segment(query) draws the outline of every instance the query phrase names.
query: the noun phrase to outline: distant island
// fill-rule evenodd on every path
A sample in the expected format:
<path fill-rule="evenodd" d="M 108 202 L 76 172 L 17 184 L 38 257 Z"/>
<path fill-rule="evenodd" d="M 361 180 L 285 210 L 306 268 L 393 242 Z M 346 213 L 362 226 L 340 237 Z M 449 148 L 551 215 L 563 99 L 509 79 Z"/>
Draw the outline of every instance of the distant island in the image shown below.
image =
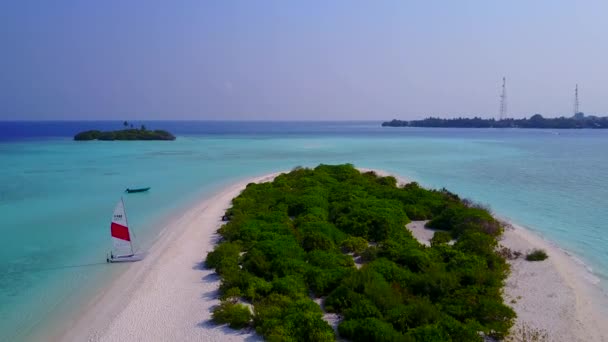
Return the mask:
<path fill-rule="evenodd" d="M 564 117 L 554 118 L 544 118 L 541 114 L 536 114 L 529 118 L 517 119 L 504 119 L 500 120 L 490 119 L 485 119 L 477 117 L 471 118 L 460 118 L 446 119 L 431 117 L 421 120 L 403 121 L 394 119 L 391 121 L 383 122 L 381 126 L 388 127 L 440 127 L 463 128 L 530 128 L 553 129 L 580 129 L 584 128 L 601 129 L 608 129 L 608 117 L 586 116 L 582 113 L 578 113 L 569 118 Z"/>
<path fill-rule="evenodd" d="M 143 125 L 138 129 L 130 125 L 130 128 L 126 128 L 121 130 L 111 131 L 89 130 L 78 133 L 74 136 L 74 140 L 78 141 L 97 140 L 107 141 L 120 140 L 176 140 L 175 136 L 167 131 L 163 130 L 147 130 L 145 126 Z M 129 127 L 128 121 L 123 123 L 124 127 Z"/>

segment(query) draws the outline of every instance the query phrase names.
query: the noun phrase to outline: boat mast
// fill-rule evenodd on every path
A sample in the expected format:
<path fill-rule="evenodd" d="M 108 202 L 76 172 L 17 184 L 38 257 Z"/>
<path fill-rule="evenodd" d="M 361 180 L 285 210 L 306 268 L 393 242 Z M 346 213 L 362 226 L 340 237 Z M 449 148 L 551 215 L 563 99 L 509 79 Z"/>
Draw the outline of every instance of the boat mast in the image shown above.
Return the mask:
<path fill-rule="evenodd" d="M 125 217 L 125 222 L 129 231 L 130 243 L 131 254 L 134 255 L 133 244 L 133 238 L 131 237 L 132 233 L 131 229 L 128 223 L 128 220 L 126 212 L 126 207 L 125 207 L 123 198 L 121 195 L 121 200 L 123 208 L 123 212 Z"/>

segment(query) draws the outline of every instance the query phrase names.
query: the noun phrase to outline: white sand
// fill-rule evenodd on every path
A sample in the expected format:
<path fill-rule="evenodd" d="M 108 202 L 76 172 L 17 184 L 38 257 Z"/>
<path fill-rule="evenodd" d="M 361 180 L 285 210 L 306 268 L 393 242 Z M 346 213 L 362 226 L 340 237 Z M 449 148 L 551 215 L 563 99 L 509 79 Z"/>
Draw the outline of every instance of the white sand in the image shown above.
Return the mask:
<path fill-rule="evenodd" d="M 511 341 L 533 340 L 521 338 L 525 331 L 528 336 L 534 332 L 543 337 L 540 341 L 608 341 L 608 318 L 605 305 L 608 301 L 597 286 L 598 280 L 580 263 L 566 252 L 522 227 L 515 225 L 513 229 L 507 229 L 500 244 L 514 251 L 521 251 L 524 255 L 518 259 L 511 261 L 511 273 L 507 280 L 504 294 L 505 302 L 515 310 L 518 316 L 517 322 L 512 331 Z M 525 259 L 525 253 L 537 248 L 545 250 L 550 258 L 539 262 L 530 262 Z"/>
<path fill-rule="evenodd" d="M 212 271 L 201 266 L 207 253 L 212 250 L 218 238 L 216 231 L 221 225 L 221 217 L 232 201 L 248 183 L 270 181 L 280 173 L 275 173 L 235 184 L 195 206 L 165 229 L 144 260 L 136 263 L 114 266 L 127 268 L 125 272 L 83 309 L 83 314 L 74 322 L 67 323 L 65 333 L 50 340 L 73 341 L 253 341 L 261 339 L 251 332 L 240 332 L 221 326 L 210 324 L 211 308 L 219 303 L 217 296 L 219 277 Z M 523 259 L 515 260 L 505 290 L 505 302 L 514 308 L 518 317 L 512 340 L 521 341 L 520 334 L 522 330 L 547 336 L 538 341 L 608 341 L 608 317 L 593 299 L 599 291 L 592 283 L 594 279 L 586 269 L 565 252 L 524 229 L 517 227 L 506 232 L 501 244 L 515 250 L 525 252 L 533 248 L 544 248 L 551 257 L 543 262 L 528 262 Z M 421 220 L 410 227 L 417 238 L 426 245 L 434 232 L 424 228 Z M 385 171 L 371 170 L 380 175 L 389 175 Z M 405 184 L 409 180 L 398 178 L 399 183 Z"/>
<path fill-rule="evenodd" d="M 280 172 L 264 176 L 242 181 L 203 201 L 191 209 L 163 230 L 163 234 L 153 246 L 143 261 L 115 266 L 128 268 L 125 272 L 84 309 L 84 314 L 66 328 L 65 334 L 55 339 L 63 341 L 254 341 L 261 339 L 251 332 L 244 333 L 210 323 L 212 307 L 219 304 L 218 295 L 219 277 L 211 270 L 205 269 L 202 263 L 208 252 L 212 250 L 218 239 L 217 230 L 222 225 L 221 218 L 225 211 L 231 204 L 231 200 L 239 194 L 248 183 L 272 181 Z"/>
<path fill-rule="evenodd" d="M 425 226 L 428 220 L 422 221 L 412 221 L 406 225 L 406 228 L 411 231 L 413 236 L 422 244 L 426 246 L 430 246 L 431 245 L 430 241 L 434 234 L 434 230 L 428 229 Z"/>

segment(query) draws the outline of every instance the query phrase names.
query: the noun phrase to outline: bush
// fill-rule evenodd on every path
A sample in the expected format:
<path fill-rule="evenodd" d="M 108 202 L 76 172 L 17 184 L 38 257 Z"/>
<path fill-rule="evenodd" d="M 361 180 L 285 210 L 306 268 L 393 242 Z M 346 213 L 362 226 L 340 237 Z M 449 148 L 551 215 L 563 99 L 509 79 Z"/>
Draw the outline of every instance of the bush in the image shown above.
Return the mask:
<path fill-rule="evenodd" d="M 241 248 L 240 244 L 236 243 L 223 243 L 218 245 L 216 249 L 208 254 L 205 263 L 207 267 L 215 269 L 216 272 L 221 275 L 226 271 L 232 269 L 238 268 L 239 260 L 240 256 Z"/>
<path fill-rule="evenodd" d="M 364 298 L 359 294 L 355 292 L 348 287 L 344 285 L 340 285 L 331 292 L 327 297 L 324 302 L 324 306 L 326 311 L 331 312 L 340 312 L 353 306 L 354 303 Z"/>
<path fill-rule="evenodd" d="M 302 247 L 307 251 L 318 250 L 333 250 L 334 246 L 333 240 L 328 236 L 322 233 L 316 232 L 312 232 L 306 234 L 303 239 L 302 243 Z"/>
<path fill-rule="evenodd" d="M 234 303 L 238 302 L 238 300 L 242 295 L 241 290 L 237 287 L 232 287 L 222 293 L 220 297 L 220 300 L 226 301 Z"/>
<path fill-rule="evenodd" d="M 303 280 L 299 277 L 295 276 L 286 276 L 288 277 L 277 278 L 272 281 L 272 291 L 276 293 L 282 294 L 294 299 L 306 296 L 307 294 L 307 287 Z"/>
<path fill-rule="evenodd" d="M 213 309 L 212 318 L 213 321 L 218 324 L 228 324 L 231 328 L 236 329 L 241 329 L 249 325 L 251 321 L 252 317 L 250 309 L 246 306 L 242 304 L 234 303 L 227 301 L 223 301 L 219 306 Z"/>
<path fill-rule="evenodd" d="M 440 320 L 441 314 L 439 309 L 427 298 L 424 298 L 420 300 L 415 300 L 405 305 L 401 305 L 390 310 L 386 315 L 387 321 L 391 323 L 398 331 L 406 332 L 410 329 L 420 326 L 432 324 Z"/>
<path fill-rule="evenodd" d="M 414 341 L 414 340 L 403 335 L 394 329 L 390 323 L 387 323 L 376 318 L 365 318 L 367 319 L 355 320 L 347 320 L 341 323 L 338 327 L 339 332 L 341 336 L 349 339 L 355 342 L 366 342 L 370 341 L 385 342 L 399 342 Z"/>
<path fill-rule="evenodd" d="M 306 275 L 306 281 L 310 290 L 318 297 L 326 295 L 338 286 L 342 279 L 352 272 L 352 268 L 347 269 L 339 267 L 328 269 L 323 269 L 318 267 L 314 267 L 309 270 Z"/>
<path fill-rule="evenodd" d="M 361 299 L 354 303 L 354 305 L 350 308 L 345 310 L 344 313 L 346 319 L 361 319 L 373 317 L 376 318 L 381 318 L 382 315 L 379 309 L 370 301 L 366 299 Z"/>
<path fill-rule="evenodd" d="M 547 259 L 548 257 L 547 253 L 544 250 L 540 249 L 536 249 L 526 255 L 526 260 L 529 261 L 541 261 Z"/>
<path fill-rule="evenodd" d="M 451 242 L 452 238 L 449 232 L 441 231 L 436 231 L 433 236 L 431 240 L 431 245 L 434 245 L 446 243 Z"/>
<path fill-rule="evenodd" d="M 368 246 L 368 242 L 364 238 L 352 236 L 342 242 L 341 247 L 344 252 L 349 253 L 353 253 L 357 255 L 361 254 Z"/>
<path fill-rule="evenodd" d="M 276 294 L 272 294 L 254 305 L 254 324 L 258 333 L 270 341 L 332 341 L 335 339 L 333 330 L 322 318 L 322 312 L 319 306 L 308 298 L 303 298 L 293 301 L 288 297 Z"/>
<path fill-rule="evenodd" d="M 244 297 L 249 300 L 254 301 L 269 294 L 273 287 L 271 283 L 263 279 L 258 277 L 252 276 L 247 281 L 245 285 L 246 287 L 244 293 Z"/>

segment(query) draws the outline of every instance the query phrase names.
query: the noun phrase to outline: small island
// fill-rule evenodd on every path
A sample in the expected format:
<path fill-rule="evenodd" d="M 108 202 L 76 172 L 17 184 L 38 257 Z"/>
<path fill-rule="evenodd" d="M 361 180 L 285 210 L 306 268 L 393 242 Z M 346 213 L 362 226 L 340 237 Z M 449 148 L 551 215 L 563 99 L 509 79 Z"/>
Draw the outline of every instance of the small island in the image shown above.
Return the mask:
<path fill-rule="evenodd" d="M 228 339 L 282 341 L 460 341 L 464 342 L 505 341 L 606 341 L 605 317 L 584 276 L 586 269 L 562 250 L 523 228 L 497 221 L 487 209 L 444 189 L 430 190 L 379 170 L 355 169 L 350 165 L 320 165 L 313 169 L 297 167 L 288 173 L 276 172 L 241 180 L 196 203 L 178 219 L 170 221 L 165 230 L 179 234 L 179 238 L 158 239 L 150 249 L 145 262 L 137 264 L 138 272 L 123 272 L 103 293 L 96 304 L 89 306 L 58 340 L 221 341 Z"/>
<path fill-rule="evenodd" d="M 126 121 L 123 124 L 126 129 L 111 131 L 89 130 L 78 133 L 74 137 L 74 141 L 102 140 L 102 141 L 125 140 L 176 140 L 175 136 L 167 131 L 163 130 L 147 130 L 144 124 L 139 129 L 135 128 Z"/>
<path fill-rule="evenodd" d="M 232 207 L 225 212 L 228 221 L 218 231 L 221 241 L 206 257 L 206 266 L 216 271 L 220 278 L 219 293 L 220 304 L 212 310 L 212 321 L 236 329 L 252 329 L 268 341 L 333 341 L 337 338 L 354 341 L 483 341 L 490 337 L 500 339 L 507 336 L 516 316 L 515 312 L 503 302 L 502 294 L 509 268 L 507 261 L 496 247 L 505 227 L 483 207 L 445 190 L 428 190 L 415 183 L 400 185 L 395 177 L 357 170 L 350 164 L 340 165 L 320 165 L 313 169 L 297 168 L 287 174 L 281 174 L 269 183 L 250 183 L 240 195 L 232 200 Z M 437 231 L 428 245 L 421 244 L 407 227 L 412 221 Z"/>
<path fill-rule="evenodd" d="M 426 127 L 449 128 L 529 128 L 552 129 L 580 129 L 584 128 L 599 129 L 608 129 L 608 117 L 586 116 L 582 113 L 578 113 L 571 117 L 545 118 L 539 114 L 535 114 L 529 118 L 517 119 L 512 118 L 497 120 L 493 118 L 485 119 L 477 117 L 469 118 L 457 118 L 447 119 L 431 117 L 421 120 L 404 121 L 395 119 L 382 123 L 382 127 Z"/>

